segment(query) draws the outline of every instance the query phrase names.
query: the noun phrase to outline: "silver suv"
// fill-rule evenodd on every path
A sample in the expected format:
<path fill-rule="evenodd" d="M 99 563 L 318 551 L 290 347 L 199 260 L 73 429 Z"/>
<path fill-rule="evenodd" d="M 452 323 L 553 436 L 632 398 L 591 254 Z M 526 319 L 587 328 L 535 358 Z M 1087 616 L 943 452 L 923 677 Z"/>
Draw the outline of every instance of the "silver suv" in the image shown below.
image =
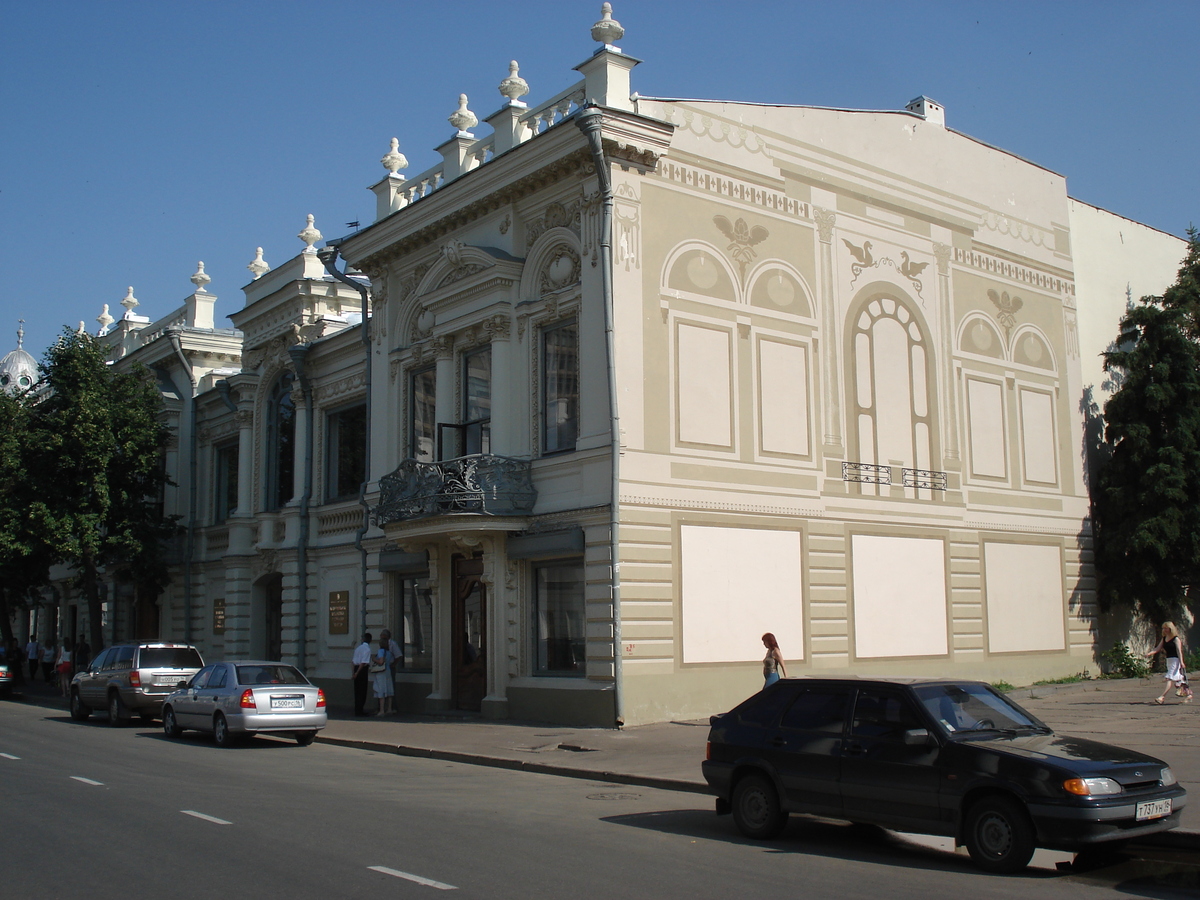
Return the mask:
<path fill-rule="evenodd" d="M 87 670 L 76 673 L 71 683 L 70 708 L 72 717 L 79 721 L 86 720 L 95 709 L 108 709 L 109 725 L 118 726 L 128 723 L 133 713 L 137 713 L 147 723 L 160 714 L 163 701 L 180 683 L 189 681 L 204 665 L 201 655 L 195 647 L 185 644 L 146 642 L 142 643 L 115 645 L 98 654 Z"/>

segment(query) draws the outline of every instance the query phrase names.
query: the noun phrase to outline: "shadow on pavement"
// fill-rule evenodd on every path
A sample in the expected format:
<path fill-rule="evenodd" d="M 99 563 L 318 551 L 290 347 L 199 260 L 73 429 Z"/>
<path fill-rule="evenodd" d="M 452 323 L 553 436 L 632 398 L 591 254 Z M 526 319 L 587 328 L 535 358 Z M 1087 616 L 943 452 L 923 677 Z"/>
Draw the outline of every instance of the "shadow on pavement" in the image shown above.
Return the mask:
<path fill-rule="evenodd" d="M 755 847 L 770 853 L 794 853 L 835 858 L 851 862 L 867 862 L 919 870 L 951 872 L 971 872 L 983 877 L 992 877 L 975 867 L 967 856 L 914 844 L 883 828 L 796 815 L 792 815 L 782 836 L 770 842 L 749 840 L 739 835 L 730 817 L 717 817 L 712 811 L 680 809 L 602 817 L 601 821 L 687 837 L 721 841 Z M 1003 876 L 1037 880 L 1063 877 L 1061 872 L 1031 868 L 1016 876 Z"/>

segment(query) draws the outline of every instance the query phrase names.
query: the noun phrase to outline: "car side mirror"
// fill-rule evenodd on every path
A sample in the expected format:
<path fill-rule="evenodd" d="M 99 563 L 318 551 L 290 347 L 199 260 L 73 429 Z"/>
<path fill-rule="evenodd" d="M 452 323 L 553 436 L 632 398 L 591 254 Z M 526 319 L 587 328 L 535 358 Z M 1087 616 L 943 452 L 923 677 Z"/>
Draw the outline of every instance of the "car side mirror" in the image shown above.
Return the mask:
<path fill-rule="evenodd" d="M 908 729 L 904 733 L 904 744 L 908 746 L 923 746 L 930 743 L 930 735 L 927 729 L 924 728 Z"/>
<path fill-rule="evenodd" d="M 179 681 L 176 686 L 176 689 L 185 689 L 189 686 L 187 681 Z"/>

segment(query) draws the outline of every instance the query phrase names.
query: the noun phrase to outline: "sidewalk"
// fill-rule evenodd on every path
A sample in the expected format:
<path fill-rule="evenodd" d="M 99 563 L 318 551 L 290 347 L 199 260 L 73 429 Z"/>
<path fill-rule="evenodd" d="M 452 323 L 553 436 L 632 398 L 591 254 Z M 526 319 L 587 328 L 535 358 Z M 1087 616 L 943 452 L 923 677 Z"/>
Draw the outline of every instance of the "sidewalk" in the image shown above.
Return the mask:
<path fill-rule="evenodd" d="M 707 720 L 670 722 L 622 729 L 578 728 L 489 720 L 468 716 L 407 716 L 357 718 L 336 709 L 318 741 L 335 745 L 548 774 L 702 794 L 708 793 L 700 771 L 708 730 Z M 1160 678 L 1140 680 L 1105 680 L 1017 689 L 1010 696 L 1057 731 L 1142 751 L 1165 760 L 1191 795 L 1178 829 L 1147 842 L 1159 847 L 1200 852 L 1200 703 L 1185 704 L 1173 697 L 1161 708 L 1152 702 L 1162 688 Z M 66 706 L 59 696 L 42 684 L 26 690 L 24 700 L 52 707 Z"/>

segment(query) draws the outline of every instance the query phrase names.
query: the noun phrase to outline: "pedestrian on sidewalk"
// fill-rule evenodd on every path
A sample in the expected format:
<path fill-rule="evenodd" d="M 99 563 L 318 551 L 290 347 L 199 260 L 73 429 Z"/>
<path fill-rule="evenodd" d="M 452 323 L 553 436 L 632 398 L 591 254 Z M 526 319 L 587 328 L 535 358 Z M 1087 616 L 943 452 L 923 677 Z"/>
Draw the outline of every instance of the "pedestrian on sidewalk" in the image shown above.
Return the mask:
<path fill-rule="evenodd" d="M 762 642 L 767 651 L 763 661 L 764 689 L 779 681 L 782 673 L 782 677 L 787 677 L 786 668 L 778 643 L 773 633 L 767 632 L 762 637 Z"/>
<path fill-rule="evenodd" d="M 354 652 L 352 660 L 352 674 L 354 697 L 354 715 L 358 717 L 370 715 L 365 709 L 368 688 L 369 670 L 371 662 L 371 647 L 372 635 L 368 632 L 363 634 L 363 639 Z"/>
<path fill-rule="evenodd" d="M 71 636 L 65 636 L 57 657 L 55 667 L 60 691 L 65 699 L 69 697 L 69 687 L 73 673 L 73 642 Z"/>
<path fill-rule="evenodd" d="M 1151 661 L 1160 650 L 1165 655 L 1166 669 L 1164 676 L 1166 683 L 1163 693 L 1153 701 L 1159 705 L 1163 705 L 1167 696 L 1173 688 L 1183 692 L 1184 702 L 1191 702 L 1192 693 L 1183 670 L 1184 647 L 1183 642 L 1173 622 L 1163 622 L 1161 640 L 1147 656 Z"/>
<path fill-rule="evenodd" d="M 402 660 L 402 654 L 401 649 L 398 644 L 394 640 L 392 634 L 389 629 L 384 629 L 381 633 L 381 638 L 387 641 L 387 645 L 389 650 L 392 654 L 395 661 Z"/>
<path fill-rule="evenodd" d="M 54 685 L 54 668 L 57 657 L 57 653 L 56 640 L 52 637 L 47 639 L 46 643 L 42 646 L 41 659 L 42 676 L 46 684 L 50 685 Z"/>
<path fill-rule="evenodd" d="M 75 647 L 74 666 L 75 671 L 81 671 L 87 669 L 91 660 L 91 648 L 85 637 L 80 637 Z"/>
<path fill-rule="evenodd" d="M 35 636 L 31 634 L 29 640 L 26 645 L 26 657 L 29 668 L 29 677 L 31 681 L 36 678 L 40 661 L 41 653 L 40 645 Z"/>
<path fill-rule="evenodd" d="M 379 648 L 374 657 L 370 669 L 374 682 L 374 695 L 377 700 L 379 715 L 388 715 L 394 712 L 393 708 L 395 688 L 392 667 L 395 658 L 389 648 L 389 639 L 381 636 L 379 643 Z"/>

